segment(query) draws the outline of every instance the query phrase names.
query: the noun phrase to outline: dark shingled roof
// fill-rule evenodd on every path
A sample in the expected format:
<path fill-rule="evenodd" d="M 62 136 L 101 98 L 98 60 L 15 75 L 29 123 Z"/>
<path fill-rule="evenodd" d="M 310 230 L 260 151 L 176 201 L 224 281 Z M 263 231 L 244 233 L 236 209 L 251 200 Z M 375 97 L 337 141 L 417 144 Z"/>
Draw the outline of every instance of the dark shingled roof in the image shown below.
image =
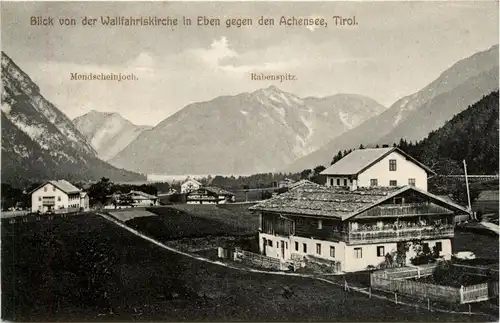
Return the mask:
<path fill-rule="evenodd" d="M 371 207 L 408 190 L 413 190 L 428 196 L 441 204 L 444 204 L 461 212 L 469 212 L 457 204 L 451 203 L 439 197 L 411 186 L 399 187 L 381 187 L 359 188 L 353 191 L 344 188 L 320 186 L 316 187 L 312 186 L 303 186 L 282 194 L 251 207 L 249 210 L 314 216 L 323 217 L 332 217 L 344 220 L 362 212 L 366 209 Z"/>
<path fill-rule="evenodd" d="M 219 195 L 234 195 L 234 193 L 228 191 L 218 187 L 211 186 L 209 187 L 203 187 L 199 189 L 206 189 L 206 190 Z"/>

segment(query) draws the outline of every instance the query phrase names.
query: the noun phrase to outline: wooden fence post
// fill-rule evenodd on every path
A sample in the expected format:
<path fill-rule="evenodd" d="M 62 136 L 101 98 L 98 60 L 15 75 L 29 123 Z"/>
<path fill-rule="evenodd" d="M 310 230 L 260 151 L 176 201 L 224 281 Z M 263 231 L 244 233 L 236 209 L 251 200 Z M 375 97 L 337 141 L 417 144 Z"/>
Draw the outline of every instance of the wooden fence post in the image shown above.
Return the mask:
<path fill-rule="evenodd" d="M 399 304 L 398 303 L 397 293 L 396 292 L 394 293 L 395 297 L 395 304 Z"/>
<path fill-rule="evenodd" d="M 427 307 L 430 312 L 430 300 L 431 299 L 427 298 Z"/>
<path fill-rule="evenodd" d="M 469 311 L 469 315 L 471 315 L 471 306 L 472 305 L 468 304 Z"/>
<path fill-rule="evenodd" d="M 372 290 L 370 285 L 369 290 L 369 298 L 373 297 L 372 296 Z"/>

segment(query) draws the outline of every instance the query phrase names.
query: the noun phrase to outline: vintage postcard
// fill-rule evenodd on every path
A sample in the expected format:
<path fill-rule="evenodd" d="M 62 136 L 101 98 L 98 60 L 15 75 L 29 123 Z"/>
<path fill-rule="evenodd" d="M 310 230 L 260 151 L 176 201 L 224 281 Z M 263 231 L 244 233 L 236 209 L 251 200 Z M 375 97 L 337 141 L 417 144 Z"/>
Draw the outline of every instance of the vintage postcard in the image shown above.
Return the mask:
<path fill-rule="evenodd" d="M 337 322 L 452 321 L 499 321 L 499 1 L 331 1 L 327 2 L 181 1 L 1 1 L 1 318 L 5 321 L 154 321 L 333 321 Z"/>

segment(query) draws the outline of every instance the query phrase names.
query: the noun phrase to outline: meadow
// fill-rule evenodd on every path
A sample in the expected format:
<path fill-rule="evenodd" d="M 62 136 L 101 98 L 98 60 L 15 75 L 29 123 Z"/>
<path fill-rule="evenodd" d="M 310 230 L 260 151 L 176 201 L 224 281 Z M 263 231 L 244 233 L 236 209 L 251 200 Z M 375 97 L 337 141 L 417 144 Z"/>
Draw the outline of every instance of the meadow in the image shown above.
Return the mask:
<path fill-rule="evenodd" d="M 223 321 L 382 321 L 458 321 L 481 320 L 481 317 L 435 313 L 394 304 L 353 292 L 345 293 L 339 288 L 313 279 L 243 272 L 196 260 L 170 252 L 136 236 L 95 214 L 86 214 L 27 223 L 2 224 L 2 319 L 12 321 Z M 292 296 L 284 292 L 284 286 L 293 291 Z"/>

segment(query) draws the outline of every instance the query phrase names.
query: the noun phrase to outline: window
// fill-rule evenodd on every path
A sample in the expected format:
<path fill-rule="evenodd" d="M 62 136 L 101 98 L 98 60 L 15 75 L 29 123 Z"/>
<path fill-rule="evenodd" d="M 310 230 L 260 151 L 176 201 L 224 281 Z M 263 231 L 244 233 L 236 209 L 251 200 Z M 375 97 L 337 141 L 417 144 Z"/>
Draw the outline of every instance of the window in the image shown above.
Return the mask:
<path fill-rule="evenodd" d="M 56 190 L 55 186 L 54 188 L 53 186 L 53 192 L 57 191 Z"/>
<path fill-rule="evenodd" d="M 378 186 L 378 180 L 376 179 L 371 179 L 370 182 L 370 186 Z"/>
<path fill-rule="evenodd" d="M 59 195 L 58 197 L 58 201 L 60 202 L 61 201 L 61 197 Z"/>
<path fill-rule="evenodd" d="M 268 240 L 267 243 L 268 241 L 268 246 L 271 246 L 272 248 L 272 240 Z"/>
<path fill-rule="evenodd" d="M 320 219 L 319 218 L 317 228 L 320 229 L 322 229 L 322 220 Z"/>
<path fill-rule="evenodd" d="M 330 246 L 330 256 L 331 258 L 335 258 L 335 248 L 334 246 Z"/>
<path fill-rule="evenodd" d="M 397 181 L 395 180 L 390 180 L 389 182 L 389 186 L 397 186 Z"/>
<path fill-rule="evenodd" d="M 305 243 L 303 243 L 303 252 L 306 253 L 307 253 L 307 244 Z"/>
<path fill-rule="evenodd" d="M 285 249 L 288 250 L 288 242 L 285 242 Z"/>
<path fill-rule="evenodd" d="M 377 246 L 377 257 L 384 257 L 385 255 L 385 247 L 383 246 Z"/>
<path fill-rule="evenodd" d="M 279 248 L 279 241 L 276 241 L 276 248 Z"/>
<path fill-rule="evenodd" d="M 396 171 L 397 167 L 396 166 L 396 161 L 395 159 L 391 159 L 390 161 L 389 159 L 389 171 Z"/>
<path fill-rule="evenodd" d="M 415 179 L 414 178 L 410 178 L 409 180 L 408 178 L 408 184 L 411 186 L 415 186 Z"/>
<path fill-rule="evenodd" d="M 334 178 L 330 179 L 330 186 L 334 186 L 334 179 L 332 179 Z"/>
<path fill-rule="evenodd" d="M 42 201 L 42 198 L 40 197 L 38 197 L 38 201 Z"/>
<path fill-rule="evenodd" d="M 318 243 L 316 245 L 316 253 L 319 255 L 321 255 L 321 245 L 322 244 Z"/>
<path fill-rule="evenodd" d="M 441 252 L 442 250 L 442 242 L 436 242 L 436 248 L 438 252 Z"/>
<path fill-rule="evenodd" d="M 47 192 L 47 187 L 44 187 L 44 192 Z"/>
<path fill-rule="evenodd" d="M 299 249 L 299 243 L 297 242 L 295 242 L 295 250 L 298 251 Z"/>
<path fill-rule="evenodd" d="M 337 186 L 340 186 L 340 179 L 337 179 Z"/>
<path fill-rule="evenodd" d="M 347 179 L 344 179 L 344 186 L 347 186 L 348 184 L 348 183 Z"/>
<path fill-rule="evenodd" d="M 359 248 L 354 248 L 354 250 L 355 258 L 360 259 L 362 258 L 362 248 L 358 247 Z"/>

